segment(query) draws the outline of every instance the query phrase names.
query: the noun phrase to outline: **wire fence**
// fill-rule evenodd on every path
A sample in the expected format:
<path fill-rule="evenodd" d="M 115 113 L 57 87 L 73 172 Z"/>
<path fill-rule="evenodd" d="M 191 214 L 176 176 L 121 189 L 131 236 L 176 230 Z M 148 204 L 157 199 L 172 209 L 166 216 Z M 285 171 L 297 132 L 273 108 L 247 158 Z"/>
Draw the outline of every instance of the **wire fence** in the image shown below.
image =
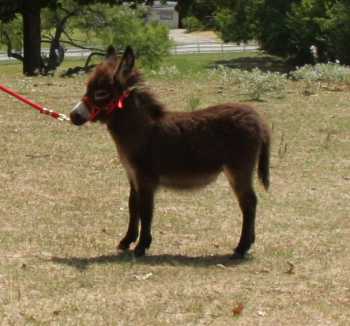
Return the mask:
<path fill-rule="evenodd" d="M 170 53 L 174 55 L 189 54 L 197 54 L 220 53 L 240 52 L 245 51 L 256 51 L 260 48 L 256 45 L 252 44 L 245 44 L 239 45 L 231 43 L 211 42 L 196 42 L 198 43 L 184 44 L 177 44 L 170 49 Z M 76 58 L 86 58 L 91 52 L 91 50 L 76 48 L 66 48 L 65 53 L 65 57 Z M 0 52 L 0 61 L 16 60 L 13 58 L 9 58 L 6 52 Z M 45 56 L 49 55 L 49 49 L 43 49 L 41 53 Z"/>
<path fill-rule="evenodd" d="M 218 53 L 240 52 L 245 51 L 257 51 L 259 46 L 253 45 L 246 45 L 248 44 L 239 45 L 232 43 L 210 42 L 197 42 L 199 43 L 183 44 L 178 44 L 171 49 L 171 53 L 176 55 L 179 54 L 185 54 Z"/>

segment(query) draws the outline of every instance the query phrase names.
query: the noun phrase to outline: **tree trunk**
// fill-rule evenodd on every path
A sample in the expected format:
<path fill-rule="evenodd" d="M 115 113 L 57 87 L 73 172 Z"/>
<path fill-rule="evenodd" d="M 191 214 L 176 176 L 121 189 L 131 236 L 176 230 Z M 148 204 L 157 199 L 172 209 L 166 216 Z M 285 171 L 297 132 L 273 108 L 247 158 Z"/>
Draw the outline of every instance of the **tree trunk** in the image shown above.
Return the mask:
<path fill-rule="evenodd" d="M 23 64 L 23 74 L 30 76 L 38 75 L 40 72 L 42 64 L 41 55 L 41 27 L 40 10 L 40 6 L 33 1 L 24 1 L 24 7 L 22 12 L 23 20 L 23 47 L 24 51 L 23 56 L 24 57 Z"/>

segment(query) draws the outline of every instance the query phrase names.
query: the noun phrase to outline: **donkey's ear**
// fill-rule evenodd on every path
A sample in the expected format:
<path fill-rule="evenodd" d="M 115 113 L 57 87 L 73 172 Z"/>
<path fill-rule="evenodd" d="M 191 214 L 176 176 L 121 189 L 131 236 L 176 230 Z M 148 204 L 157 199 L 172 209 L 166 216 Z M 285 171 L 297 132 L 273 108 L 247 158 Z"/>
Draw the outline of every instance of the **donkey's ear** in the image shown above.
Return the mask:
<path fill-rule="evenodd" d="M 121 62 L 121 65 L 124 71 L 127 73 L 131 72 L 134 66 L 135 62 L 135 57 L 133 49 L 129 46 L 125 49 Z"/>
<path fill-rule="evenodd" d="M 133 49 L 129 46 L 128 46 L 124 52 L 123 56 L 122 57 L 118 68 L 116 74 L 116 78 L 118 78 L 125 79 L 131 72 L 134 66 L 135 62 L 135 57 Z"/>
<path fill-rule="evenodd" d="M 106 59 L 111 60 L 115 60 L 117 57 L 117 53 L 115 49 L 111 44 L 110 47 L 109 45 L 106 51 Z"/>

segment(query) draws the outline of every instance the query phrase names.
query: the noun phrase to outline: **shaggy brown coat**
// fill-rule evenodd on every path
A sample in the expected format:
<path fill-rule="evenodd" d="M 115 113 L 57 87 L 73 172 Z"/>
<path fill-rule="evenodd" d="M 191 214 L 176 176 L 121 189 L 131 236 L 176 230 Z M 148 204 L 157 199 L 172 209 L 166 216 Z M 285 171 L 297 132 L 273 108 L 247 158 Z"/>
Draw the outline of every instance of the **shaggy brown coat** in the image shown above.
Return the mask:
<path fill-rule="evenodd" d="M 98 67 L 88 82 L 86 94 L 100 110 L 97 120 L 105 123 L 116 144 L 120 159 L 127 173 L 130 183 L 129 211 L 130 215 L 129 225 L 126 235 L 120 242 L 118 248 L 123 250 L 128 249 L 131 243 L 140 238 L 134 250 L 136 256 L 144 255 L 152 240 L 151 227 L 155 192 L 160 185 L 177 189 L 193 189 L 207 185 L 217 178 L 220 173 L 224 172 L 238 199 L 243 216 L 243 222 L 240 240 L 234 252 L 235 257 L 243 257 L 255 239 L 255 219 L 257 199 L 253 186 L 253 176 L 256 164 L 259 179 L 267 190 L 269 183 L 270 134 L 266 125 L 255 110 L 248 105 L 231 103 L 217 105 L 193 112 L 168 112 L 143 85 L 140 75 L 134 68 L 134 55 L 131 48 L 127 48 L 121 60 L 117 60 L 114 50 L 110 47 L 108 59 Z M 123 101 L 123 108 L 107 113 L 106 109 L 109 103 L 117 102 L 124 94 L 128 94 Z M 73 110 L 71 114 L 71 121 L 77 125 L 87 122 L 86 117 Z M 141 225 L 139 238 L 139 224 Z"/>

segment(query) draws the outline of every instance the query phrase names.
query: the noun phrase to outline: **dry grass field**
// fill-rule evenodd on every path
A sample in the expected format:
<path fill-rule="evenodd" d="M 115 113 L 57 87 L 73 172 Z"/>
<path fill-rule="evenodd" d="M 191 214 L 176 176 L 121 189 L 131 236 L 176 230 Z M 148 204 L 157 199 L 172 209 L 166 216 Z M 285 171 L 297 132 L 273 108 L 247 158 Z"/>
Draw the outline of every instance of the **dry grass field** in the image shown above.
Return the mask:
<path fill-rule="evenodd" d="M 341 91 L 322 89 L 313 96 L 304 96 L 302 82 L 289 82 L 287 96 L 281 99 L 268 98 L 260 102 L 251 102 L 268 121 L 273 133 L 271 188 L 268 194 L 257 184 L 259 200 L 257 220 L 257 241 L 248 259 L 241 261 L 229 260 L 233 248 L 237 243 L 241 226 L 240 211 L 227 182 L 222 175 L 215 184 L 200 191 L 190 193 L 161 190 L 157 196 L 153 231 L 154 241 L 147 257 L 135 259 L 131 253 L 117 254 L 115 247 L 126 230 L 128 217 L 128 183 L 118 159 L 114 145 L 103 125 L 93 124 L 80 128 L 41 115 L 5 94 L 0 95 L 0 325 L 309 325 L 350 325 L 350 91 L 344 87 Z M 0 69 L 0 82 L 55 110 L 68 113 L 83 93 L 85 77 L 65 79 L 54 77 L 24 78 L 18 71 L 20 66 L 2 65 Z M 147 83 L 171 110 L 187 110 L 193 97 L 200 99 L 200 107 L 220 102 L 248 100 L 239 90 L 222 88 L 217 80 L 201 76 L 197 78 L 150 78 Z"/>

